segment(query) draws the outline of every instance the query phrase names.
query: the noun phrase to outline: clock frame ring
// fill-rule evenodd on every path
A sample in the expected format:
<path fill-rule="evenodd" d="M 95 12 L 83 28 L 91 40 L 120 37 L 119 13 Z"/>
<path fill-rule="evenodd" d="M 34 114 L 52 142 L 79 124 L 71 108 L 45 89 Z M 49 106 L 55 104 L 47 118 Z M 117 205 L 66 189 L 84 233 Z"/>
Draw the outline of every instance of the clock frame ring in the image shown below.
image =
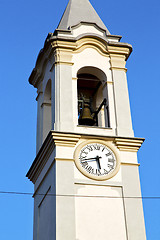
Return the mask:
<path fill-rule="evenodd" d="M 120 157 L 118 151 L 114 145 L 111 141 L 107 141 L 96 139 L 94 140 L 85 140 L 79 144 L 76 148 L 74 152 L 74 156 L 75 164 L 77 168 L 82 174 L 88 178 L 92 179 L 93 180 L 100 181 L 104 181 L 109 179 L 115 176 L 118 172 L 120 168 Z M 86 171 L 82 166 L 80 162 L 79 156 L 81 151 L 85 146 L 89 145 L 90 144 L 97 144 L 105 146 L 108 150 L 112 152 L 115 157 L 116 162 L 116 166 L 115 166 L 114 170 L 107 175 L 102 175 L 100 176 L 94 175 Z"/>

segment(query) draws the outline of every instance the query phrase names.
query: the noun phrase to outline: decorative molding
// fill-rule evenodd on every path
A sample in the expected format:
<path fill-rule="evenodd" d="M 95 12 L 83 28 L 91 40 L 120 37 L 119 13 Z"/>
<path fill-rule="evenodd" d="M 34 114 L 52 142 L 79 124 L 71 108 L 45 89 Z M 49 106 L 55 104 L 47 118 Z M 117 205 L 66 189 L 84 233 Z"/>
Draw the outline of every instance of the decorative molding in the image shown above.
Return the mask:
<path fill-rule="evenodd" d="M 110 67 L 110 70 L 118 70 L 127 72 L 127 68 L 115 67 Z"/>
<path fill-rule="evenodd" d="M 125 162 L 121 162 L 121 165 L 125 165 L 136 166 L 140 166 L 140 164 L 138 163 L 133 163 Z"/>
<path fill-rule="evenodd" d="M 114 55 L 121 56 L 125 56 L 125 60 L 128 58 L 131 52 L 131 46 L 129 45 L 130 46 L 126 45 L 124 46 L 119 43 L 117 44 L 116 42 L 113 46 L 113 42 L 112 45 L 108 45 L 107 47 L 108 53 L 109 51 L 110 56 L 116 56 Z"/>
<path fill-rule="evenodd" d="M 39 151 L 26 176 L 34 183 L 35 183 L 38 177 L 42 171 L 51 154 L 56 146 L 71 147 L 75 147 L 81 136 L 73 133 L 74 134 L 68 133 L 62 133 L 58 132 L 50 131 L 42 146 Z M 53 160 L 54 162 L 54 159 Z"/>
<path fill-rule="evenodd" d="M 43 91 L 41 90 L 42 91 L 37 91 L 37 94 L 36 101 L 38 101 L 39 97 L 43 95 Z"/>
<path fill-rule="evenodd" d="M 144 139 L 131 139 L 127 138 L 129 139 L 123 138 L 115 138 L 114 143 L 115 141 L 115 144 L 120 151 L 124 151 L 137 152 L 141 146 L 144 141 Z"/>
<path fill-rule="evenodd" d="M 61 61 L 56 61 L 58 62 L 54 62 L 51 67 L 50 70 L 50 72 L 52 72 L 55 66 L 59 64 L 62 64 L 72 66 L 75 64 L 73 62 Z"/>
<path fill-rule="evenodd" d="M 113 84 L 113 81 L 106 81 L 103 86 L 104 87 L 108 84 Z"/>
<path fill-rule="evenodd" d="M 128 58 L 132 50 L 131 46 L 129 45 L 125 46 L 121 45 L 117 46 L 117 44 L 113 45 L 108 45 L 107 47 L 108 53 L 109 51 L 110 61 L 111 65 L 110 70 L 116 70 L 123 71 L 127 72 L 127 68 L 125 67 L 126 65 L 126 61 Z"/>
<path fill-rule="evenodd" d="M 46 106 L 51 106 L 51 102 L 43 102 L 41 105 L 41 107 Z"/>
<path fill-rule="evenodd" d="M 122 70 L 126 71 L 126 66 L 125 68 L 126 63 L 125 59 L 125 55 L 112 55 L 111 53 L 110 57 L 110 61 L 111 65 L 110 69 L 113 70 L 111 69 Z"/>
<path fill-rule="evenodd" d="M 55 65 L 61 64 L 73 66 L 75 64 L 70 62 L 65 61 L 67 62 L 63 61 L 58 61 L 53 64 Z"/>
<path fill-rule="evenodd" d="M 112 182 L 110 178 L 109 181 L 98 182 L 98 183 L 93 181 L 92 183 L 91 181 L 86 179 L 84 183 L 84 180 L 78 179 L 75 180 L 77 181 L 73 184 L 78 185 L 84 185 L 97 186 L 101 186 L 114 187 L 118 187 L 122 188 L 123 184 L 122 186 L 122 182 L 118 182 L 114 181 Z"/>
<path fill-rule="evenodd" d="M 76 82 L 78 78 L 76 77 L 72 77 L 72 80 L 76 80 Z"/>
<path fill-rule="evenodd" d="M 80 135 L 64 133 L 59 133 L 51 132 L 53 141 L 55 142 L 53 143 L 57 146 L 60 146 L 75 147 L 75 146 L 79 140 L 81 136 Z"/>
<path fill-rule="evenodd" d="M 65 49 L 61 48 L 58 48 L 54 50 L 54 64 L 68 64 L 72 66 L 73 65 L 72 58 L 72 50 L 67 48 L 68 46 L 67 44 Z"/>
<path fill-rule="evenodd" d="M 36 88 L 38 88 L 40 82 L 43 81 L 45 69 L 47 65 L 47 64 L 50 60 L 50 58 L 52 54 L 52 49 L 50 45 L 46 45 L 43 49 L 41 49 L 37 58 L 36 65 L 31 74 L 29 78 L 29 83 L 33 85 Z"/>
<path fill-rule="evenodd" d="M 97 51 L 103 56 L 109 56 L 108 51 L 106 47 L 106 42 L 103 41 L 105 40 L 94 38 L 96 37 L 90 36 L 92 37 L 84 37 L 78 40 L 77 40 L 76 44 L 77 42 L 76 49 L 75 48 L 74 53 L 79 53 L 83 51 L 88 48 L 92 48 Z"/>
<path fill-rule="evenodd" d="M 85 50 L 86 49 L 87 49 L 91 48 L 95 50 L 101 55 L 104 57 L 109 56 L 107 53 L 108 52 L 105 52 L 100 48 L 94 45 L 90 44 L 84 44 L 86 45 L 82 45 L 81 47 L 74 51 L 74 53 L 79 53 Z"/>
<path fill-rule="evenodd" d="M 66 158 L 56 158 L 55 156 L 55 161 L 74 161 L 73 157 L 72 159 Z"/>
<path fill-rule="evenodd" d="M 50 70 L 51 72 L 56 64 L 67 64 L 71 66 L 73 65 L 72 58 L 73 53 L 78 53 L 88 48 L 92 48 L 100 54 L 105 57 L 110 57 L 111 61 L 111 70 L 113 69 L 126 71 L 125 64 L 127 59 L 132 51 L 132 46 L 126 43 L 108 41 L 107 38 L 102 38 L 99 36 L 90 35 L 85 35 L 78 38 L 73 38 L 63 36 L 59 37 L 55 37 L 55 36 L 45 43 L 44 48 L 40 52 L 37 59 L 35 68 L 33 70 L 29 78 L 29 82 L 35 87 L 38 88 L 39 83 L 43 80 L 45 69 L 49 61 L 51 64 Z M 124 58 L 123 60 L 117 59 L 117 57 Z"/>
<path fill-rule="evenodd" d="M 76 48 L 76 44 L 75 41 L 71 41 L 70 39 L 66 40 L 65 38 L 65 41 L 61 40 L 53 40 L 51 43 L 52 49 L 55 50 L 57 49 L 66 51 L 69 50 L 67 51 L 72 51 Z"/>
<path fill-rule="evenodd" d="M 28 172 L 26 176 L 27 176 L 34 184 L 42 171 L 50 156 L 53 152 L 55 148 L 55 147 L 59 146 L 68 147 L 74 148 L 81 138 L 82 141 L 100 141 L 100 142 L 104 141 L 105 144 L 114 143 L 115 145 L 120 151 L 137 152 L 138 150 L 141 146 L 144 140 L 145 139 L 139 138 L 126 138 L 111 136 L 106 136 L 87 134 L 82 134 L 58 132 L 51 130 L 48 135 L 38 153 Z M 56 158 L 56 156 L 53 156 L 53 160 L 51 164 L 53 164 L 54 160 L 63 161 L 73 161 L 75 160 L 71 158 L 69 159 Z M 121 164 L 130 164 L 122 162 Z"/>

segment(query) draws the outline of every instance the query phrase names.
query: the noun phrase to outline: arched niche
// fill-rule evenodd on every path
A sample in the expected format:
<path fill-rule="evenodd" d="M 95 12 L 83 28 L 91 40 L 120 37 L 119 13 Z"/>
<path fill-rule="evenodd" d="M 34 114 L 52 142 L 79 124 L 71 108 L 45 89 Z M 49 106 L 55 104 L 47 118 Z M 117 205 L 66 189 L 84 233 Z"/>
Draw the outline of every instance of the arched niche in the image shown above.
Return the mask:
<path fill-rule="evenodd" d="M 43 140 L 44 140 L 51 129 L 51 80 L 49 79 L 46 85 L 44 92 L 42 108 L 43 120 Z"/>
<path fill-rule="evenodd" d="M 46 85 L 44 93 L 44 101 L 51 101 L 51 80 L 49 79 Z"/>
<path fill-rule="evenodd" d="M 93 126 L 102 127 L 110 127 L 109 114 L 109 104 L 108 97 L 107 82 L 107 78 L 104 72 L 98 68 L 94 67 L 91 67 L 87 66 L 89 67 L 84 67 L 80 69 L 77 73 L 77 80 L 78 112 L 78 124 L 81 125 Z"/>

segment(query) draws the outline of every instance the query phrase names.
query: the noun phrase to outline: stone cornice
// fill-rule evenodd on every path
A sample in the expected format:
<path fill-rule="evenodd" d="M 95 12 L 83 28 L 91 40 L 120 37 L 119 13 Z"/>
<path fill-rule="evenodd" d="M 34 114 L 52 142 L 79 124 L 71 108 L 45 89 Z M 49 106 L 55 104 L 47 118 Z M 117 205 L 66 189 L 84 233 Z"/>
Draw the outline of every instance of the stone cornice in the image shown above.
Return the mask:
<path fill-rule="evenodd" d="M 112 64 L 111 68 L 116 69 L 122 69 L 126 70 L 124 66 L 118 66 L 117 57 L 123 57 L 124 59 L 123 61 L 126 61 L 132 51 L 132 47 L 130 44 L 118 42 L 115 42 L 104 37 L 93 34 L 84 34 L 76 38 L 67 36 L 68 37 L 62 36 L 56 36 L 52 35 L 46 39 L 44 47 L 40 52 L 37 59 L 35 67 L 32 72 L 29 78 L 29 83 L 33 85 L 34 87 L 38 88 L 39 83 L 43 80 L 45 68 L 49 60 L 52 66 L 57 63 L 68 64 L 72 65 L 73 63 L 71 61 L 73 51 L 74 53 L 83 51 L 86 47 L 91 47 L 97 50 L 97 51 L 104 56 L 110 55 Z M 109 35 L 107 36 L 111 39 L 116 37 L 115 36 Z M 122 60 L 120 64 L 122 65 Z"/>
<path fill-rule="evenodd" d="M 108 44 L 107 48 L 110 54 L 125 55 L 126 59 L 127 60 L 131 53 L 133 49 L 132 50 L 132 45 L 128 44 L 129 43 L 117 42 L 109 41 Z"/>
<path fill-rule="evenodd" d="M 73 147 L 76 145 L 80 138 L 80 135 L 67 133 L 63 133 L 51 131 L 50 132 L 44 142 L 37 155 L 28 172 L 26 176 L 27 177 L 34 183 L 38 177 L 51 154 L 54 150 L 55 146 Z"/>
<path fill-rule="evenodd" d="M 38 88 L 39 83 L 43 80 L 45 68 L 50 58 L 52 53 L 51 48 L 51 46 L 49 45 L 45 45 L 47 46 L 42 49 L 41 49 L 37 58 L 36 64 L 34 69 L 33 69 L 31 74 L 29 78 L 29 83 L 35 87 L 36 88 Z"/>
<path fill-rule="evenodd" d="M 29 78 L 29 83 L 35 87 L 37 87 L 37 83 L 41 81 L 42 80 L 42 76 L 38 71 L 36 68 L 36 66 L 32 71 L 32 72 Z"/>
<path fill-rule="evenodd" d="M 115 138 L 115 140 L 114 141 L 117 147 L 120 151 L 124 151 L 137 152 L 141 146 L 144 141 L 144 139 L 136 139 L 138 138 L 133 139 L 119 138 Z"/>
<path fill-rule="evenodd" d="M 118 45 L 117 43 L 111 46 L 107 46 L 108 51 L 111 57 L 112 56 L 125 56 L 125 60 L 128 59 L 129 55 L 130 55 L 131 51 L 130 47 L 121 45 L 120 46 L 118 42 Z"/>
<path fill-rule="evenodd" d="M 128 58 L 130 54 L 132 49 L 128 46 L 120 45 L 115 44 L 117 45 L 107 46 L 107 47 L 110 58 L 111 67 L 109 68 L 112 70 L 122 70 L 126 72 L 127 70 L 125 66 L 126 66 L 126 61 Z"/>
<path fill-rule="evenodd" d="M 77 143 L 79 140 L 81 136 L 73 133 L 74 134 L 66 133 L 60 133 L 56 132 L 58 133 L 52 131 L 51 133 L 52 137 L 53 140 L 55 145 L 57 146 L 61 146 L 74 147 Z"/>
<path fill-rule="evenodd" d="M 35 184 L 36 180 L 40 174 L 47 161 L 54 150 L 55 147 L 58 146 L 69 147 L 74 148 L 80 139 L 85 140 L 94 139 L 106 141 L 112 141 L 117 147 L 120 151 L 122 151 L 137 152 L 138 150 L 141 146 L 144 140 L 143 138 L 128 138 L 112 136 L 106 136 L 96 135 L 86 134 L 70 133 L 60 132 L 56 132 L 52 130 L 48 135 L 37 155 L 28 172 L 26 176 Z M 52 160 L 61 160 L 55 156 L 55 159 Z M 68 159 L 71 161 L 74 159 Z"/>

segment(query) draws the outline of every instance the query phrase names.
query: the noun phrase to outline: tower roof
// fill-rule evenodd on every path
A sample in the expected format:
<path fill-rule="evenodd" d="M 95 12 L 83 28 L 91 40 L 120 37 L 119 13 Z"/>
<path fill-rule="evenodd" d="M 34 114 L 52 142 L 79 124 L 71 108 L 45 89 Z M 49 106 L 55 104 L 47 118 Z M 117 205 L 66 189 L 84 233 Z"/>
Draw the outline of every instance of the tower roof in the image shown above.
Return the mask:
<path fill-rule="evenodd" d="M 89 1 L 90 0 L 69 0 L 68 4 L 66 8 L 58 26 L 58 29 L 63 30 L 68 30 L 70 26 L 71 27 L 74 26 L 81 22 L 89 23 L 93 23 L 95 24 L 106 31 L 107 34 L 110 34 L 108 30 L 98 15 L 93 7 Z"/>

